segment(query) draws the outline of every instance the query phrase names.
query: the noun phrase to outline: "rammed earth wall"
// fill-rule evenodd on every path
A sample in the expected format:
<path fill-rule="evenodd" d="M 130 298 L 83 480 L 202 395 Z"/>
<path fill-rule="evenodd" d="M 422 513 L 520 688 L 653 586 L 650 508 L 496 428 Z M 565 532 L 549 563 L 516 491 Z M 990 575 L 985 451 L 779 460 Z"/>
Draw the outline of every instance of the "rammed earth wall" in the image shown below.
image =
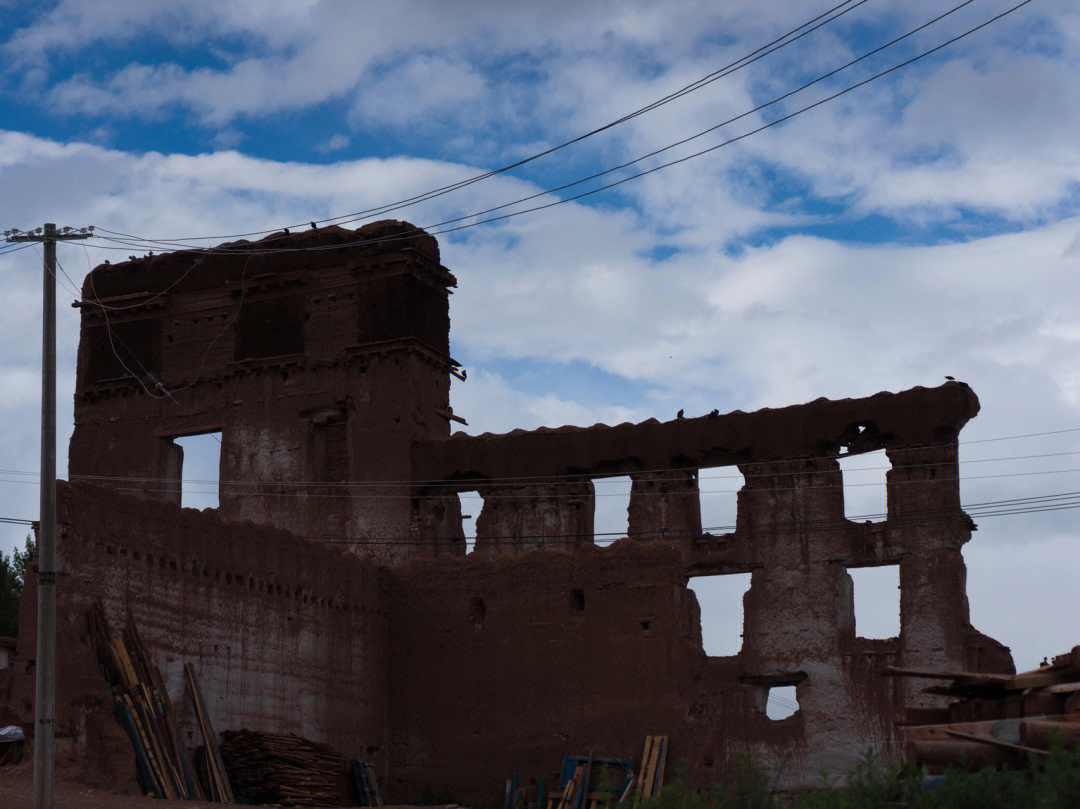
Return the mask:
<path fill-rule="evenodd" d="M 86 617 L 91 602 L 100 598 L 115 632 L 124 626 L 129 611 L 164 677 L 170 696 L 180 704 L 182 735 L 194 743 L 197 738 L 184 691 L 183 663 L 193 662 L 216 728 L 289 732 L 324 741 L 343 753 L 378 758 L 385 734 L 388 614 L 384 574 L 369 561 L 271 528 L 225 523 L 216 515 L 121 493 L 100 485 L 58 483 L 58 564 L 63 574 L 57 589 L 57 738 L 66 762 L 90 762 L 114 773 L 134 775 L 130 743 L 117 745 L 112 760 L 100 761 L 97 734 L 111 728 L 111 703 L 88 643 Z M 27 587 L 21 617 L 19 658 L 34 659 L 36 587 Z M 32 727 L 33 676 L 26 670 L 16 684 L 16 704 L 25 723 Z"/>

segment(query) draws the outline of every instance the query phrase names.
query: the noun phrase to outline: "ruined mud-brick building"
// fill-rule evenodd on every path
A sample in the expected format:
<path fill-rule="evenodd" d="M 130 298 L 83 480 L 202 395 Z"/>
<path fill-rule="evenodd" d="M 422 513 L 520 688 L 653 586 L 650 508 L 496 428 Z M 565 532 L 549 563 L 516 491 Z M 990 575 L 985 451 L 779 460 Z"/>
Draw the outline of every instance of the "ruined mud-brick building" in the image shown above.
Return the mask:
<path fill-rule="evenodd" d="M 182 666 L 193 660 L 217 728 L 294 732 L 377 763 L 390 802 L 416 801 L 428 787 L 464 801 L 494 802 L 511 772 L 531 781 L 551 774 L 567 752 L 637 757 L 646 734 L 668 734 L 672 761 L 684 760 L 695 781 L 721 777 L 734 752 L 747 749 L 764 765 L 780 765 L 780 785 L 803 783 L 846 768 L 868 747 L 897 756 L 896 708 L 932 704 L 917 681 L 879 676 L 887 665 L 1011 671 L 1009 651 L 969 625 L 962 549 L 974 527 L 959 505 L 957 435 L 978 410 L 976 395 L 962 383 L 753 412 L 618 425 L 451 436 L 448 294 L 457 282 L 440 261 L 436 241 L 402 223 L 384 222 L 353 231 L 332 228 L 100 266 L 86 280 L 82 320 L 69 481 L 59 486 L 59 659 L 57 732 L 61 763 L 94 778 L 132 778 L 132 749 L 116 725 L 86 638 L 86 610 L 98 598 L 115 626 L 131 612 L 185 717 Z M 692 578 L 750 572 L 740 653 L 712 658 L 704 651 Z M 901 626 L 898 638 L 863 640 L 854 628 L 851 568 L 899 565 Z M 882 449 L 888 454 L 887 518 L 862 524 L 846 520 L 839 456 Z M 183 455 L 175 439 L 208 431 L 221 434 L 220 507 L 202 512 L 180 508 Z M 734 531 L 716 536 L 701 532 L 698 471 L 736 466 L 743 476 Z M 630 476 L 629 537 L 602 548 L 593 541 L 593 479 Z M 35 592 L 26 588 L 11 705 L 24 720 L 31 714 Z M 483 495 L 474 552 L 466 554 L 458 492 Z M 799 711 L 778 722 L 764 714 L 769 688 L 795 685 Z"/>

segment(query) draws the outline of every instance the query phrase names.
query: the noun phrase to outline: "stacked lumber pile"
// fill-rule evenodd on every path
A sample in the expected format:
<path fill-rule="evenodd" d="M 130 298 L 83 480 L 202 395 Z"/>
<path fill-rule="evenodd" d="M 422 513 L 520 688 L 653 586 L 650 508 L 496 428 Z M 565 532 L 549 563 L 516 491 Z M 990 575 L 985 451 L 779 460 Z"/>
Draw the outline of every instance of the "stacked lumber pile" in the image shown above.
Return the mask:
<path fill-rule="evenodd" d="M 254 803 L 274 803 L 291 806 L 316 806 L 343 805 L 342 784 L 347 769 L 345 761 L 328 747 L 296 736 L 256 732 L 242 730 L 224 732 L 221 754 L 231 782 L 235 790 Z"/>
<path fill-rule="evenodd" d="M 1025 765 L 1030 756 L 1045 757 L 1055 740 L 1066 745 L 1080 746 L 1080 645 L 1034 670 L 1012 675 L 958 671 L 939 671 L 893 667 L 885 670 L 887 675 L 917 678 L 937 682 L 923 690 L 928 693 L 954 697 L 955 701 L 942 709 L 906 709 L 898 719 L 904 730 L 908 760 L 926 765 L 931 772 L 941 772 L 945 767 L 965 764 L 972 766 Z"/>
<path fill-rule="evenodd" d="M 174 799 L 182 798 L 201 799 L 205 797 L 179 739 L 175 726 L 170 702 L 159 669 L 154 665 L 143 644 L 132 616 L 128 614 L 128 626 L 119 637 L 113 636 L 99 600 L 92 605 L 89 614 L 89 636 L 114 700 L 114 714 L 129 736 L 135 749 L 138 778 L 144 791 L 156 797 Z"/>

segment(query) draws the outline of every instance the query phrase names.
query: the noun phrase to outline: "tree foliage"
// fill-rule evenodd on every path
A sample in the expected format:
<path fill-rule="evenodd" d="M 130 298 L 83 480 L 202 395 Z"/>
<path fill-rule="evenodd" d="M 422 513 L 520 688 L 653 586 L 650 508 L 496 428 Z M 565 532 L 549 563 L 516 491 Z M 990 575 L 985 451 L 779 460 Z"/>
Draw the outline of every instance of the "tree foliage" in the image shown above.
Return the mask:
<path fill-rule="evenodd" d="M 19 604 L 26 571 L 35 553 L 35 542 L 28 534 L 23 549 L 15 548 L 11 557 L 0 551 L 0 636 L 15 637 L 18 633 Z"/>

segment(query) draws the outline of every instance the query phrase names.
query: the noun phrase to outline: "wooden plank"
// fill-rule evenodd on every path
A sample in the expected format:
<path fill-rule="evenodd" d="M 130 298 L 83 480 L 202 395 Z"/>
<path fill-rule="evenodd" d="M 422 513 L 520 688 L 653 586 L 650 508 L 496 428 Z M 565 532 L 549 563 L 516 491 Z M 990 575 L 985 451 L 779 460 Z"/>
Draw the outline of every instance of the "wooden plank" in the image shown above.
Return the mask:
<path fill-rule="evenodd" d="M 1057 671 L 1049 667 L 1037 670 L 1015 675 L 1012 679 L 1009 687 L 1016 690 L 1021 690 L 1029 688 L 1041 688 L 1061 683 L 1070 680 L 1072 675 L 1067 672 Z"/>
<path fill-rule="evenodd" d="M 959 680 L 970 681 L 966 684 L 978 684 L 1007 683 L 1013 679 L 1016 675 L 951 670 L 938 670 L 907 667 L 887 666 L 883 668 L 882 673 L 887 676 L 908 676 L 929 679 Z"/>
<path fill-rule="evenodd" d="M 234 803 L 235 801 L 220 753 L 213 727 L 205 706 L 193 665 L 185 662 L 185 671 L 189 692 L 191 693 L 197 719 L 207 750 L 208 773 L 213 774 L 209 780 L 218 793 L 216 797 L 219 802 Z"/>
<path fill-rule="evenodd" d="M 152 792 L 158 797 L 164 797 L 158 788 L 151 770 L 146 752 L 142 744 L 132 716 L 123 704 L 121 699 L 117 696 L 115 707 L 116 717 L 128 734 L 136 753 L 136 766 L 140 783 L 145 791 Z"/>
<path fill-rule="evenodd" d="M 1080 723 L 1065 721 L 1039 720 L 1025 720 L 1020 722 L 1019 731 L 1021 741 L 1026 745 L 1043 749 L 1049 749 L 1055 742 L 1068 746 L 1074 746 L 1080 744 Z"/>
<path fill-rule="evenodd" d="M 641 761 L 634 798 L 633 802 L 635 806 L 639 804 L 645 792 L 645 786 L 651 758 L 653 739 L 652 735 L 647 735 Z"/>
<path fill-rule="evenodd" d="M 1046 686 L 1041 689 L 1041 692 L 1051 694 L 1065 694 L 1080 691 L 1080 682 L 1069 682 L 1067 683 L 1062 683 Z"/>
<path fill-rule="evenodd" d="M 117 664 L 121 685 L 126 689 L 131 689 L 137 681 L 137 679 L 126 649 L 120 638 L 113 638 L 111 645 L 112 651 Z"/>
<path fill-rule="evenodd" d="M 658 759 L 657 770 L 654 781 L 652 797 L 659 798 L 661 794 L 667 755 L 668 736 L 660 736 L 660 751 Z"/>
<path fill-rule="evenodd" d="M 510 779 L 507 780 L 504 793 L 504 809 L 514 809 L 513 802 L 516 797 L 517 785 L 517 776 L 513 775 Z"/>
<path fill-rule="evenodd" d="M 906 757 L 909 761 L 933 767 L 939 770 L 951 766 L 957 766 L 965 762 L 972 767 L 995 766 L 1006 763 L 1011 759 L 1008 753 L 993 747 L 967 741 L 951 740 L 935 740 L 926 739 L 909 741 L 906 746 Z"/>
<path fill-rule="evenodd" d="M 658 761 L 660 750 L 660 737 L 656 736 L 650 736 L 651 743 L 649 757 L 649 763 L 646 776 L 643 783 L 643 797 L 654 797 L 654 787 Z"/>
<path fill-rule="evenodd" d="M 575 798 L 575 793 L 582 774 L 584 765 L 579 764 L 575 769 L 574 773 L 567 782 L 560 800 L 557 805 L 557 809 L 570 809 Z"/>
<path fill-rule="evenodd" d="M 1003 750 L 1024 754 L 1032 754 L 1044 757 L 1048 755 L 1046 751 L 1035 748 L 1010 743 L 1001 741 L 992 737 L 982 736 L 955 731 L 947 730 L 946 733 L 953 738 L 985 744 Z"/>
<path fill-rule="evenodd" d="M 165 774 L 163 766 L 145 728 L 130 696 L 124 694 L 122 698 L 124 706 L 132 717 L 134 726 L 138 734 L 142 745 L 147 754 L 147 759 L 158 791 L 166 798 L 174 799 L 178 797 L 172 789 L 168 779 Z"/>
<path fill-rule="evenodd" d="M 574 809 L 587 809 L 589 788 L 592 772 L 593 751 L 590 750 L 584 770 L 581 786 L 576 797 Z"/>
<path fill-rule="evenodd" d="M 363 765 L 368 778 L 369 793 L 372 797 L 374 802 L 373 805 L 377 807 L 384 807 L 384 802 L 373 765 L 365 761 Z"/>

